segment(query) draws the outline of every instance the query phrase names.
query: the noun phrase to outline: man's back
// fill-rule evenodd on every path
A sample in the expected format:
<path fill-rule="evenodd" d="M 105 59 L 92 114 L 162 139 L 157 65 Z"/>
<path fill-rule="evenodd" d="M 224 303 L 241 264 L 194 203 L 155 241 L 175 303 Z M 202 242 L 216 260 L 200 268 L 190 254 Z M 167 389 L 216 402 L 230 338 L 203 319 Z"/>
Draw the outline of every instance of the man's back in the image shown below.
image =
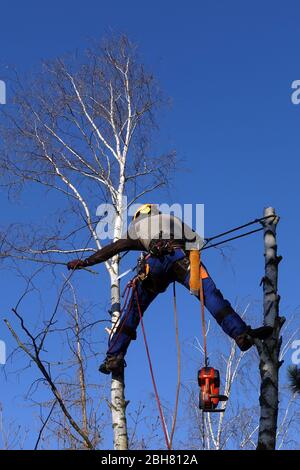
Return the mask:
<path fill-rule="evenodd" d="M 140 240 L 146 251 L 149 250 L 150 245 L 153 240 L 174 240 L 184 247 L 188 249 L 192 248 L 192 244 L 199 249 L 202 245 L 202 241 L 201 237 L 179 218 L 173 215 L 160 213 L 152 215 L 141 217 L 131 222 L 128 228 L 128 237 L 134 240 Z"/>

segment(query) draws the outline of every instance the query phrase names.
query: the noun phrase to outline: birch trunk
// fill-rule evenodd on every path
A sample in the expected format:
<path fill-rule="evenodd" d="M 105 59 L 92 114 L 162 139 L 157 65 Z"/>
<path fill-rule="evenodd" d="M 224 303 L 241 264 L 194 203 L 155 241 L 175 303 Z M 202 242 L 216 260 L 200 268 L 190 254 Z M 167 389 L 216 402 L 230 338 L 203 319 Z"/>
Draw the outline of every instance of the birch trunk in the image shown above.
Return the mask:
<path fill-rule="evenodd" d="M 126 415 L 126 407 L 127 403 L 125 400 L 125 392 L 124 369 L 121 374 L 112 373 L 111 392 L 111 403 L 112 423 L 114 439 L 114 450 L 128 450 L 128 439 Z M 118 279 L 117 281 L 118 271 L 118 261 L 116 261 L 113 266 L 116 273 L 115 280 L 111 285 L 112 305 L 112 325 L 114 325 L 118 320 L 120 316 L 120 287 Z"/>
<path fill-rule="evenodd" d="M 126 409 L 127 403 L 125 399 L 125 389 L 124 370 L 120 373 L 112 373 L 111 394 L 111 401 L 112 423 L 114 439 L 114 450 L 128 450 L 128 436 L 126 414 Z M 118 280 L 119 270 L 119 257 L 115 256 L 112 262 L 111 269 L 111 302 L 112 330 L 120 318 L 121 302 L 120 287 L 120 281 Z M 117 206 L 116 204 L 117 214 L 114 230 L 114 239 L 119 239 L 122 234 L 123 223 L 122 219 L 123 209 L 123 196 L 125 180 L 124 175 L 125 168 L 124 163 L 120 163 L 120 180 L 118 189 Z M 124 162 L 126 158 L 120 159 L 120 162 Z"/>
<path fill-rule="evenodd" d="M 262 280 L 264 300 L 264 324 L 274 328 L 273 334 L 265 342 L 256 341 L 260 361 L 259 366 L 261 379 L 260 396 L 259 400 L 260 404 L 260 415 L 257 450 L 271 450 L 276 448 L 276 438 L 279 395 L 279 369 L 282 363 L 279 359 L 279 356 L 282 339 L 280 335 L 280 331 L 285 319 L 279 316 L 279 305 L 280 297 L 278 294 L 278 265 L 282 258 L 277 256 L 276 227 L 280 217 L 277 217 L 273 208 L 270 207 L 265 209 L 264 216 L 274 215 L 276 217 L 267 219 L 263 222 L 264 230 L 264 245 L 265 267 L 265 274 Z"/>

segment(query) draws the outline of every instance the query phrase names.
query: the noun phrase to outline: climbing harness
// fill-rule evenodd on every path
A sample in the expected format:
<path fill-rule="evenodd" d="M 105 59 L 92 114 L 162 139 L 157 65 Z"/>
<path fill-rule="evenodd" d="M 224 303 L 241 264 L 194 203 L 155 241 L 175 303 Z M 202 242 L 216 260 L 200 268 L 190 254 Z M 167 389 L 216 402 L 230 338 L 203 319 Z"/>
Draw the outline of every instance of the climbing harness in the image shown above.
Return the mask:
<path fill-rule="evenodd" d="M 149 250 L 148 250 L 151 255 L 158 258 L 165 255 L 169 254 L 174 253 L 175 244 L 173 239 L 169 240 L 160 239 L 156 240 L 155 239 L 150 242 Z"/>

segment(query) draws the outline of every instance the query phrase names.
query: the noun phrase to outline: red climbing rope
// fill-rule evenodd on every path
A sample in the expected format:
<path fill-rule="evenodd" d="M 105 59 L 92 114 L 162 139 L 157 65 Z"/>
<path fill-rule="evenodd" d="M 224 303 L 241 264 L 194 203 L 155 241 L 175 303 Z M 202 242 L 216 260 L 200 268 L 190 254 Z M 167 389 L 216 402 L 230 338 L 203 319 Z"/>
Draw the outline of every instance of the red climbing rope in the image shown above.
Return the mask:
<path fill-rule="evenodd" d="M 171 445 L 165 420 L 159 396 L 155 379 L 154 374 L 150 353 L 146 336 L 144 324 L 136 286 L 136 280 L 134 279 L 127 284 L 122 297 L 126 294 L 125 301 L 120 313 L 122 314 L 125 310 L 127 310 L 124 316 L 120 318 L 120 321 L 116 324 L 112 330 L 111 334 L 114 338 L 110 347 L 115 344 L 121 333 L 122 333 L 123 327 L 128 316 L 134 297 L 136 298 L 137 307 L 142 329 L 146 351 L 155 395 L 158 406 L 161 421 L 165 439 L 168 450 L 171 450 Z M 128 301 L 130 290 L 132 290 L 132 294 L 128 305 Z M 120 326 L 118 330 L 119 324 Z"/>
<path fill-rule="evenodd" d="M 141 310 L 138 295 L 134 281 L 133 283 L 133 291 L 136 298 L 137 306 L 141 324 L 144 341 L 148 360 L 151 376 L 152 382 L 159 411 L 161 421 L 165 439 L 168 450 L 171 450 L 171 446 L 168 434 L 168 432 L 163 412 L 158 392 L 153 369 L 150 353 L 147 340 L 144 324 Z"/>

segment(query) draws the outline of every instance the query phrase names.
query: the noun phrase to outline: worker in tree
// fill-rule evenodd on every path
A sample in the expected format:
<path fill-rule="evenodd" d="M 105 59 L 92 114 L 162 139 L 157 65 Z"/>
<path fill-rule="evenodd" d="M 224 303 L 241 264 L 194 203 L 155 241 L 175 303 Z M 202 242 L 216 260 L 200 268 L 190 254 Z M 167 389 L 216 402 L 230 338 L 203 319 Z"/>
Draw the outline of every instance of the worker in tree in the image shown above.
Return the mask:
<path fill-rule="evenodd" d="M 200 236 L 178 218 L 174 216 L 161 213 L 155 204 L 144 204 L 136 212 L 125 236 L 119 240 L 104 247 L 91 256 L 84 260 L 73 260 L 67 264 L 68 269 L 79 269 L 105 261 L 121 252 L 132 250 L 142 251 L 144 256 L 139 264 L 138 274 L 135 280 L 135 286 L 142 315 L 158 294 L 164 292 L 170 283 L 177 281 L 189 289 L 190 277 L 190 262 L 187 247 L 191 244 L 198 246 L 202 245 Z M 205 306 L 226 334 L 233 338 L 240 349 L 246 352 L 254 343 L 254 338 L 265 339 L 272 333 L 272 328 L 264 326 L 256 329 L 249 327 L 234 310 L 229 301 L 225 299 L 206 270 L 205 266 L 201 264 L 200 269 L 202 281 Z M 122 369 L 125 363 L 124 358 L 131 340 L 136 339 L 136 332 L 140 319 L 136 296 L 132 291 L 132 297 L 117 327 L 113 329 L 109 339 L 107 355 L 99 370 L 103 373 L 108 374 Z"/>

